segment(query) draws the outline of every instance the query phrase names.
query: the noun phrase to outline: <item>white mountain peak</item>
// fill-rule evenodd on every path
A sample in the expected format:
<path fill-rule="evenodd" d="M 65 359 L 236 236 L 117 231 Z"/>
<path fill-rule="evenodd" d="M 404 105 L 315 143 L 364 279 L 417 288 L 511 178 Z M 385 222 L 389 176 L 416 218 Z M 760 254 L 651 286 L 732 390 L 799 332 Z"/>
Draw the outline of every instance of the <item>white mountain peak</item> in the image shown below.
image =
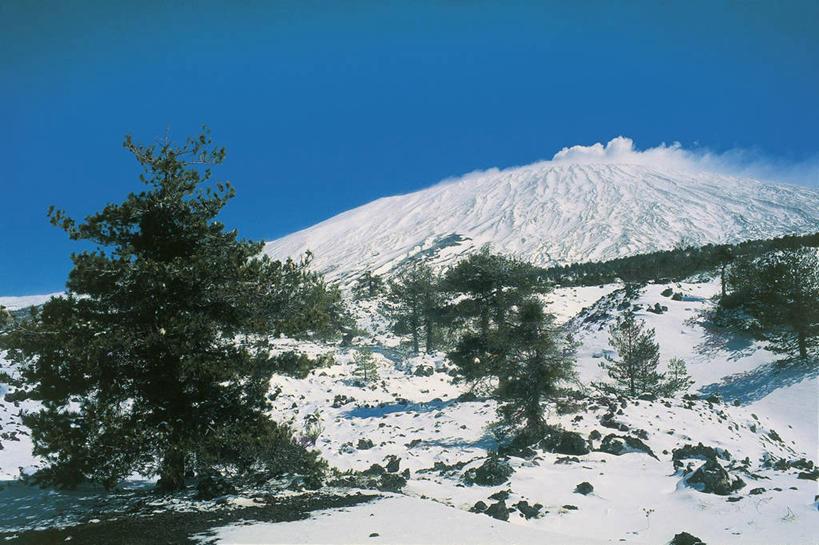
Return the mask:
<path fill-rule="evenodd" d="M 385 274 L 420 256 L 439 266 L 447 265 L 489 243 L 497 250 L 542 265 L 609 259 L 667 248 L 682 240 L 692 244 L 719 243 L 819 231 L 819 189 L 772 183 L 696 169 L 687 152 L 675 145 L 634 152 L 632 140 L 620 136 L 606 145 L 576 146 L 559 151 L 552 160 L 514 168 L 475 172 L 408 194 L 383 198 L 335 216 L 314 226 L 268 243 L 264 252 L 278 259 L 299 255 L 310 249 L 315 255 L 314 266 L 333 280 L 347 283 L 366 270 Z"/>

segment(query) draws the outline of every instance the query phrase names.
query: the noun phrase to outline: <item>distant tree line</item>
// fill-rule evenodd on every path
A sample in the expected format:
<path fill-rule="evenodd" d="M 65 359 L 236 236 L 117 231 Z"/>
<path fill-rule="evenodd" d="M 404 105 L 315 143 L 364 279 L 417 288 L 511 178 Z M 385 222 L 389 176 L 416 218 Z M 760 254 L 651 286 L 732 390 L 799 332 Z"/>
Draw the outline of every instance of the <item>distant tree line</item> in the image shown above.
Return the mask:
<path fill-rule="evenodd" d="M 670 281 L 678 281 L 697 274 L 719 270 L 724 274 L 731 262 L 737 259 L 755 258 L 772 251 L 806 247 L 819 247 L 819 232 L 807 235 L 789 235 L 777 238 L 753 240 L 732 244 L 714 245 L 710 244 L 699 247 L 678 247 L 671 250 L 653 252 L 601 262 L 587 262 L 547 268 L 543 273 L 548 280 L 557 285 L 568 286 L 598 285 L 618 281 L 641 283 L 666 279 Z"/>

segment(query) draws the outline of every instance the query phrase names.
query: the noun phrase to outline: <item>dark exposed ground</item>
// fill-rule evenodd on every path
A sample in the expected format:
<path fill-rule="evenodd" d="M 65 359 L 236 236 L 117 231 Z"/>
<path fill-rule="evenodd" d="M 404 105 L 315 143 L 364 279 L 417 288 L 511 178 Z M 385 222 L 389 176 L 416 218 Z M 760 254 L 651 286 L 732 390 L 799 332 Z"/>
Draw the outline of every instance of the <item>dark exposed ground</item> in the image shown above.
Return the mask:
<path fill-rule="evenodd" d="M 38 545 L 63 544 L 68 543 L 80 545 L 162 545 L 203 543 L 202 539 L 192 540 L 193 535 L 206 535 L 211 528 L 244 521 L 273 522 L 283 522 L 307 518 L 310 512 L 323 509 L 351 506 L 373 500 L 380 495 L 359 493 L 344 495 L 313 492 L 289 497 L 268 497 L 258 506 L 192 512 L 166 511 L 155 513 L 150 509 L 127 514 L 113 514 L 100 517 L 99 522 L 87 522 L 66 528 L 28 531 L 17 534 L 0 533 L 0 543 Z"/>

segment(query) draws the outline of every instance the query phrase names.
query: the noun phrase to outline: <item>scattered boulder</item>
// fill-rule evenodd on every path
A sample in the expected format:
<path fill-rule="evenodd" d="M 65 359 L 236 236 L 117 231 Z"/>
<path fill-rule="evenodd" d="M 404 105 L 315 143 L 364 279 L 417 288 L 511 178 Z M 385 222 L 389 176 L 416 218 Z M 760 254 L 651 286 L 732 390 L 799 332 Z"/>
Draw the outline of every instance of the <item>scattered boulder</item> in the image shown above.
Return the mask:
<path fill-rule="evenodd" d="M 543 508 L 543 505 L 541 504 L 530 505 L 527 501 L 521 500 L 514 505 L 523 517 L 527 519 L 535 518 L 539 516 L 540 512 Z"/>
<path fill-rule="evenodd" d="M 366 450 L 372 448 L 373 448 L 374 444 L 372 440 L 362 438 L 358 440 L 357 447 L 358 450 Z"/>
<path fill-rule="evenodd" d="M 488 507 L 486 503 L 482 501 L 479 501 L 475 503 L 475 505 L 468 511 L 475 513 L 482 513 L 486 511 Z"/>
<path fill-rule="evenodd" d="M 765 492 L 766 489 L 762 487 L 758 487 L 751 490 L 749 492 L 750 495 L 759 495 Z"/>
<path fill-rule="evenodd" d="M 375 487 L 379 490 L 393 492 L 399 492 L 407 484 L 407 480 L 403 475 L 395 473 L 389 473 L 381 475 Z"/>
<path fill-rule="evenodd" d="M 378 476 L 386 474 L 387 472 L 385 468 L 379 464 L 372 464 L 369 469 L 368 469 L 362 473 L 366 475 L 371 475 Z"/>
<path fill-rule="evenodd" d="M 798 479 L 813 480 L 819 480 L 819 468 L 809 472 L 802 472 L 798 473 L 797 477 Z"/>
<path fill-rule="evenodd" d="M 705 545 L 705 543 L 697 537 L 690 534 L 686 532 L 682 532 L 675 535 L 673 539 L 669 543 L 669 545 Z"/>
<path fill-rule="evenodd" d="M 237 492 L 236 488 L 226 478 L 216 475 L 206 475 L 200 478 L 196 485 L 197 494 L 195 499 L 204 500 L 210 500 L 222 496 L 236 494 Z"/>
<path fill-rule="evenodd" d="M 509 511 L 506 505 L 504 500 L 499 500 L 499 501 L 489 506 L 483 513 L 487 515 L 499 520 L 508 521 L 509 517 Z"/>
<path fill-rule="evenodd" d="M 354 402 L 355 400 L 354 398 L 344 395 L 340 394 L 335 396 L 332 405 L 333 408 L 339 408 L 347 404 Z"/>
<path fill-rule="evenodd" d="M 673 295 L 671 297 L 672 300 L 677 301 L 681 301 L 683 300 L 683 296 L 682 293 L 676 292 L 678 293 L 673 293 Z"/>
<path fill-rule="evenodd" d="M 619 456 L 631 452 L 642 452 L 656 459 L 658 459 L 649 446 L 639 439 L 634 437 L 626 436 L 620 436 L 613 434 L 609 434 L 602 440 L 599 451 Z"/>
<path fill-rule="evenodd" d="M 747 484 L 739 478 L 732 479 L 730 475 L 716 460 L 707 460 L 704 464 L 697 469 L 688 479 L 688 484 L 702 484 L 701 491 L 705 493 L 711 493 L 719 495 L 728 495 L 733 492 L 740 489 Z"/>
<path fill-rule="evenodd" d="M 602 438 L 602 435 L 599 431 L 595 429 L 590 432 L 589 437 L 589 441 L 593 441 L 598 440 Z"/>
<path fill-rule="evenodd" d="M 571 455 L 584 455 L 590 452 L 587 442 L 579 433 L 551 428 L 546 435 L 539 443 L 539 447 L 545 451 L 562 454 Z"/>
<path fill-rule="evenodd" d="M 466 471 L 464 475 L 464 479 L 467 484 L 475 484 L 483 486 L 496 486 L 505 483 L 514 471 L 508 463 L 493 456 L 488 458 L 481 466 Z"/>
<path fill-rule="evenodd" d="M 389 455 L 386 459 L 386 464 L 385 468 L 388 473 L 395 473 L 399 471 L 401 458 L 394 455 Z"/>
<path fill-rule="evenodd" d="M 562 505 L 563 509 L 570 510 L 576 510 L 580 509 L 576 506 L 570 504 Z"/>
<path fill-rule="evenodd" d="M 498 492 L 497 492 L 489 496 L 489 499 L 500 500 L 505 500 L 509 498 L 510 492 L 509 490 L 503 490 Z"/>
<path fill-rule="evenodd" d="M 413 375 L 417 377 L 423 377 L 430 376 L 434 374 L 434 368 L 431 366 L 419 365 L 414 369 Z"/>
<path fill-rule="evenodd" d="M 715 460 L 718 458 L 729 462 L 732 458 L 730 453 L 725 449 L 706 446 L 700 442 L 696 446 L 687 444 L 682 447 L 672 450 L 672 460 L 677 460 L 693 458 L 704 460 Z"/>
<path fill-rule="evenodd" d="M 670 297 L 673 293 L 673 289 L 669 287 L 663 290 L 660 295 L 664 297 Z"/>
<path fill-rule="evenodd" d="M 586 482 L 581 482 L 575 488 L 574 492 L 579 494 L 586 495 L 590 494 L 594 489 L 590 483 Z"/>

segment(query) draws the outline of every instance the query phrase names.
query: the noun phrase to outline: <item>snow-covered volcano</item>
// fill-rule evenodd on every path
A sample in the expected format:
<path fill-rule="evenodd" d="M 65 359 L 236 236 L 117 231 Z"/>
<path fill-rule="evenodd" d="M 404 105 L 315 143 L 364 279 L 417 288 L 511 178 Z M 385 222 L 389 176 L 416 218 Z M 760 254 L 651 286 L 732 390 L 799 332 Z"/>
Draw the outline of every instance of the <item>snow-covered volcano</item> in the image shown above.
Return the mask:
<path fill-rule="evenodd" d="M 819 231 L 819 189 L 764 182 L 722 174 L 644 164 L 617 162 L 573 162 L 552 160 L 504 170 L 489 170 L 446 181 L 419 192 L 379 199 L 267 244 L 264 251 L 276 259 L 299 255 L 310 249 L 315 255 L 314 265 L 331 279 L 346 283 L 366 269 L 385 274 L 416 258 L 425 257 L 434 265 L 444 266 L 490 242 L 495 249 L 543 265 L 607 259 L 670 248 L 680 241 L 696 245 Z"/>

